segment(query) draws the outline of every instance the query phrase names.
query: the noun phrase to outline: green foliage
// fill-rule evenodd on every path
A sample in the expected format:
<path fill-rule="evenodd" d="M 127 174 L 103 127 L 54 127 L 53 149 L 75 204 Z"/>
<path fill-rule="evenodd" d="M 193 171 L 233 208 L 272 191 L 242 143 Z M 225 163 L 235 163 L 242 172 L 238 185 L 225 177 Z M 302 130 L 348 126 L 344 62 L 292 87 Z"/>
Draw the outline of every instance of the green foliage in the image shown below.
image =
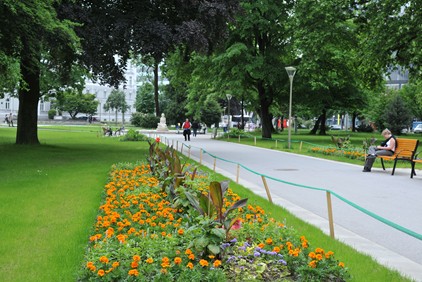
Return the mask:
<path fill-rule="evenodd" d="M 75 119 L 78 113 L 84 113 L 88 115 L 95 115 L 99 103 L 96 99 L 96 96 L 93 94 L 84 94 L 75 89 L 69 89 L 62 92 L 57 93 L 56 100 L 53 101 L 53 106 L 56 107 L 59 111 L 63 111 L 68 112 L 72 119 Z"/>
<path fill-rule="evenodd" d="M 339 137 L 331 136 L 331 137 L 332 142 L 337 146 L 335 147 L 342 148 L 348 148 L 350 144 L 351 144 L 349 138 L 350 140 L 350 135 L 349 135 L 345 137 Z"/>
<path fill-rule="evenodd" d="M 50 119 L 54 119 L 54 117 L 56 114 L 56 110 L 54 109 L 50 109 L 48 112 L 48 118 Z"/>
<path fill-rule="evenodd" d="M 144 141 L 148 140 L 146 136 L 137 132 L 137 131 L 131 128 L 132 129 L 129 129 L 127 133 L 120 139 L 123 141 Z"/>
<path fill-rule="evenodd" d="M 113 89 L 108 97 L 106 102 L 104 105 L 104 109 L 105 111 L 114 110 L 116 111 L 116 117 L 118 111 L 122 112 L 122 113 L 126 112 L 129 106 L 127 105 L 125 97 L 125 93 L 122 91 L 117 89 Z"/>
<path fill-rule="evenodd" d="M 136 110 L 137 112 L 145 114 L 153 114 L 154 112 L 154 88 L 152 84 L 148 82 L 145 82 L 142 86 L 138 88 L 136 98 L 135 104 Z"/>
<path fill-rule="evenodd" d="M 155 116 L 155 114 L 149 114 L 133 113 L 131 117 L 131 124 L 137 127 L 139 127 L 149 129 L 157 128 L 157 123 L 158 125 L 160 117 Z"/>
<path fill-rule="evenodd" d="M 206 127 L 211 127 L 212 124 L 218 124 L 221 118 L 221 112 L 222 110 L 220 106 L 217 101 L 211 98 L 208 98 L 202 107 L 200 119 L 201 120 L 208 126 Z"/>
<path fill-rule="evenodd" d="M 389 129 L 393 134 L 400 135 L 403 128 L 407 128 L 411 124 L 412 116 L 408 106 L 404 102 L 400 95 L 394 95 L 394 96 L 386 107 L 383 116 L 384 123 L 385 127 Z"/>

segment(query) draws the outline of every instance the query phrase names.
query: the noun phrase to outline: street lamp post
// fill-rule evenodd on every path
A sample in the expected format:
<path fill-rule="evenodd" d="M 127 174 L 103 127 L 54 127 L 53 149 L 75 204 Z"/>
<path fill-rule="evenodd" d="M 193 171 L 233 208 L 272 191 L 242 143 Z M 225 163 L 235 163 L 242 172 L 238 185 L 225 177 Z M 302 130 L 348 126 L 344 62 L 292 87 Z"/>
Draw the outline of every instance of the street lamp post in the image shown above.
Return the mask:
<path fill-rule="evenodd" d="M 228 129 L 230 129 L 230 124 L 231 126 L 230 121 L 231 121 L 230 116 L 230 101 L 232 97 L 232 95 L 230 94 L 226 94 L 226 96 L 228 100 Z"/>
<path fill-rule="evenodd" d="M 285 68 L 289 77 L 290 83 L 290 90 L 289 109 L 289 119 L 288 138 L 288 147 L 290 150 L 291 146 L 291 134 L 292 118 L 291 114 L 292 108 L 292 96 L 293 78 L 295 74 L 297 68 L 290 66 Z"/>

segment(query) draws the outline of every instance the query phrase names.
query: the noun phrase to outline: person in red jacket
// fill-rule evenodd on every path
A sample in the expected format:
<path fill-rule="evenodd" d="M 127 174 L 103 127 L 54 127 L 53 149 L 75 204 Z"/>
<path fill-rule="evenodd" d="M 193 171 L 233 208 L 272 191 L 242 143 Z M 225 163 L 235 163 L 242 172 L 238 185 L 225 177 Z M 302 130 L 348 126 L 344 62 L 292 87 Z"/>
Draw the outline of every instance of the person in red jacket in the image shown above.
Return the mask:
<path fill-rule="evenodd" d="M 191 129 L 191 122 L 190 124 L 188 117 L 185 122 L 182 125 L 183 133 L 184 139 L 185 137 L 185 141 L 190 141 Z"/>

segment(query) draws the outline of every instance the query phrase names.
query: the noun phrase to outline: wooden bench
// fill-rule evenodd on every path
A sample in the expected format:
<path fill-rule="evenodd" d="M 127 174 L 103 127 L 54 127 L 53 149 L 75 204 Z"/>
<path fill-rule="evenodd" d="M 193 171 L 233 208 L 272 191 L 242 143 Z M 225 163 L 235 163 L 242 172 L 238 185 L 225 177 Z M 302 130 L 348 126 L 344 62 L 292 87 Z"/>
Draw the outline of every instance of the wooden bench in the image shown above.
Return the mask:
<path fill-rule="evenodd" d="M 400 160 L 405 161 L 409 161 L 411 164 L 412 169 L 411 174 L 411 176 L 413 176 L 414 170 L 414 157 L 420 140 L 414 139 L 396 138 L 397 141 L 395 153 L 391 156 L 377 156 L 378 159 L 380 157 L 383 170 L 385 170 L 384 161 L 385 160 L 393 160 L 394 164 L 393 169 L 391 175 L 394 175 L 395 170 L 397 161 Z"/>
<path fill-rule="evenodd" d="M 422 163 L 422 159 L 418 159 L 417 156 L 419 153 L 415 155 L 413 160 L 412 161 L 412 166 L 411 177 L 412 179 L 415 174 L 416 176 L 415 168 L 415 164 L 418 163 Z"/>

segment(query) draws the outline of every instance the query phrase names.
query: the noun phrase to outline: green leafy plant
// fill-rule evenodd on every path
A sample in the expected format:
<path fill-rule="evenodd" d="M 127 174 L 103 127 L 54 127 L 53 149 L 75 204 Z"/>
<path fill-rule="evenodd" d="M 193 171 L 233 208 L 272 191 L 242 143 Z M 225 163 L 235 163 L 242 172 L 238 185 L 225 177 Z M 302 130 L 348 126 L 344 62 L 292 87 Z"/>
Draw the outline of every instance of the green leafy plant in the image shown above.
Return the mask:
<path fill-rule="evenodd" d="M 345 137 L 339 137 L 331 136 L 331 138 L 332 142 L 337 146 L 335 147 L 342 148 L 347 148 L 350 144 L 350 135 L 349 135 Z"/>
<path fill-rule="evenodd" d="M 229 186 L 229 181 L 224 181 L 220 182 L 212 181 L 209 186 L 209 192 L 204 194 L 205 193 L 200 193 L 198 198 L 194 197 L 192 194 L 187 192 L 186 195 L 188 199 L 194 208 L 203 216 L 210 218 L 215 218 L 215 221 L 219 223 L 220 226 L 224 228 L 226 241 L 228 239 L 230 230 L 237 221 L 237 216 L 231 216 L 233 212 L 242 207 L 245 206 L 248 200 L 247 198 L 239 200 L 226 209 L 225 208 L 224 196 Z"/>

